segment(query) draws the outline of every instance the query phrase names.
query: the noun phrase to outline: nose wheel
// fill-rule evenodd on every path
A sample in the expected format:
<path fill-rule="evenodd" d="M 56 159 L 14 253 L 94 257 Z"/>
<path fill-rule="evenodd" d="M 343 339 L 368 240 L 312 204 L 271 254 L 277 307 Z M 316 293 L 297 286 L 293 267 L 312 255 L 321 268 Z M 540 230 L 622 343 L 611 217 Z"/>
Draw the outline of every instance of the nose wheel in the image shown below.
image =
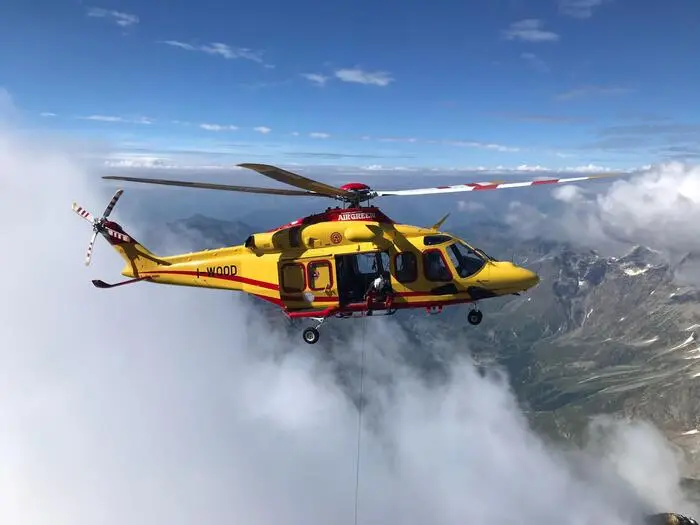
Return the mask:
<path fill-rule="evenodd" d="M 467 318 L 469 323 L 473 325 L 477 325 L 481 323 L 483 316 L 482 312 L 476 309 L 472 309 L 468 314 Z"/>

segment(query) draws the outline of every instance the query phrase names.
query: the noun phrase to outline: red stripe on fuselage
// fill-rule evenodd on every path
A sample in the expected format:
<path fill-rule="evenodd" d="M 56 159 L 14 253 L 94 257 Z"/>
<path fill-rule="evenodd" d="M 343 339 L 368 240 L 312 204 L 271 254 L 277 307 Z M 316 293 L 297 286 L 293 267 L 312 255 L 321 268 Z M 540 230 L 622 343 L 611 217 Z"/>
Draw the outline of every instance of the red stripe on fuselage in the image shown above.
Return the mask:
<path fill-rule="evenodd" d="M 279 285 L 272 283 L 257 280 L 239 276 L 214 275 L 210 276 L 205 274 L 204 277 L 233 281 L 276 291 L 279 291 Z M 417 307 L 457 304 L 474 301 L 467 297 L 441 301 L 424 301 L 409 303 L 398 303 L 394 306 L 400 309 Z M 285 301 L 303 301 L 302 293 L 296 296 L 286 294 L 279 298 L 272 298 L 263 296 L 256 294 L 252 294 L 282 307 Z M 196 271 L 174 270 L 166 270 L 162 271 L 157 271 L 141 272 L 141 274 L 156 275 L 168 274 L 173 275 L 184 275 L 196 277 L 198 275 Z M 405 298 L 412 297 L 414 298 L 435 296 L 431 291 L 410 291 L 408 292 L 396 292 L 394 296 Z M 340 300 L 337 296 L 315 296 L 313 301 L 320 302 L 336 302 Z M 202 277 L 202 271 L 198 274 Z"/>
<path fill-rule="evenodd" d="M 329 307 L 321 310 L 295 309 L 285 309 L 288 317 L 293 318 L 320 317 L 326 317 L 340 313 L 365 312 L 367 308 L 365 303 L 351 304 L 341 308 L 337 307 Z M 394 303 L 391 309 L 402 310 L 422 308 L 441 306 L 441 307 L 469 303 L 474 301 L 471 299 L 452 299 L 454 300 L 434 301 L 425 301 L 413 303 Z"/>
<path fill-rule="evenodd" d="M 205 272 L 188 271 L 180 270 L 167 270 L 163 271 L 158 271 L 140 272 L 143 274 L 159 275 L 164 274 L 185 275 L 197 277 L 213 278 L 218 279 L 227 280 L 274 290 L 279 290 L 279 286 L 276 284 L 257 280 L 239 276 L 221 275 L 209 275 Z"/>

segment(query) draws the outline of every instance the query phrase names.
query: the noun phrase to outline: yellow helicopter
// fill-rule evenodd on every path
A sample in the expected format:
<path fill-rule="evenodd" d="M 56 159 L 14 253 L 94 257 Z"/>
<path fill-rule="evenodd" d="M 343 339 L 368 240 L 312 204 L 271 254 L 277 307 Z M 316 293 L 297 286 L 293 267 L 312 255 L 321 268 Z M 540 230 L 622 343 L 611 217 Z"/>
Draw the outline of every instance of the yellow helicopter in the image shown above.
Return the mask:
<path fill-rule="evenodd" d="M 202 287 L 244 292 L 278 305 L 289 318 L 312 318 L 317 323 L 303 330 L 303 340 L 312 345 L 320 339 L 319 328 L 326 319 L 384 315 L 391 315 L 402 309 L 423 308 L 430 314 L 440 313 L 446 305 L 474 303 L 466 318 L 471 325 L 479 325 L 483 313 L 475 306 L 478 300 L 524 292 L 539 284 L 539 277 L 535 272 L 506 261 L 500 261 L 462 239 L 439 230 L 448 215 L 429 228 L 397 223 L 368 202 L 373 198 L 387 196 L 409 196 L 536 186 L 576 182 L 610 176 L 609 174 L 514 182 L 487 182 L 391 191 L 376 191 L 362 183 L 350 183 L 336 188 L 271 165 L 245 163 L 240 166 L 300 189 L 277 189 L 146 178 L 106 176 L 102 179 L 264 194 L 330 198 L 341 201 L 344 205 L 301 218 L 267 232 L 252 233 L 242 245 L 164 256 L 153 254 L 109 217 L 124 190 L 118 189 L 99 219 L 75 203 L 72 210 L 91 223 L 94 232 L 89 244 L 85 263 L 89 266 L 94 243 L 99 232 L 127 263 L 121 273 L 131 279 L 112 284 L 99 280 L 92 281 L 97 288 L 111 288 L 141 281 L 163 284 Z"/>

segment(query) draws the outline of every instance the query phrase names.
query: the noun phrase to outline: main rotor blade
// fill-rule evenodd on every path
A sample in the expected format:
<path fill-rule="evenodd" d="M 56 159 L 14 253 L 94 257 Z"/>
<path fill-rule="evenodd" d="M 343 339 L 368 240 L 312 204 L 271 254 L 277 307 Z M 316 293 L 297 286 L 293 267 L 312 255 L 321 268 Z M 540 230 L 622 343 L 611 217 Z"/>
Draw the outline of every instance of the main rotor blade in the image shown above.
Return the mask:
<path fill-rule="evenodd" d="M 380 190 L 376 192 L 378 196 L 407 196 L 461 192 L 491 190 L 524 187 L 567 183 L 618 176 L 621 174 L 600 174 L 585 176 L 565 178 L 521 181 L 517 182 L 507 182 L 499 181 L 470 183 L 429 188 L 398 190 L 390 190 L 388 191 Z"/>
<path fill-rule="evenodd" d="M 248 168 L 277 181 L 332 197 L 349 197 L 353 193 L 302 176 L 271 165 L 250 163 L 244 163 L 237 166 Z"/>
<path fill-rule="evenodd" d="M 144 183 L 195 188 L 242 192 L 264 194 L 295 196 L 309 196 L 328 197 L 327 195 L 318 193 L 302 191 L 282 189 L 228 185 L 211 183 L 157 179 L 113 176 L 102 176 L 103 179 Z"/>

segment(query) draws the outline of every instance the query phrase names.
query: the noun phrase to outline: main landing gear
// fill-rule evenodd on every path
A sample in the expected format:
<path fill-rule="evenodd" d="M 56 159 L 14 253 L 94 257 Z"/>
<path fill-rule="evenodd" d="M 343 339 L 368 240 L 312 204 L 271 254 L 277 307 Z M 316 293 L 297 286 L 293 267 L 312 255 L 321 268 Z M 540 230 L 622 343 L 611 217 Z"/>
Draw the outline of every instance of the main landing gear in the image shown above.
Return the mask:
<path fill-rule="evenodd" d="M 483 318 L 483 315 L 481 311 L 475 308 L 469 311 L 467 318 L 468 322 L 473 325 L 477 325 L 480 324 Z"/>
<path fill-rule="evenodd" d="M 306 343 L 310 344 L 314 344 L 320 339 L 320 334 L 317 328 L 313 327 L 307 327 L 303 332 L 303 338 Z"/>
<path fill-rule="evenodd" d="M 304 341 L 308 344 L 314 344 L 319 341 L 320 335 L 319 329 L 324 322 L 326 318 L 314 318 L 318 321 L 315 327 L 308 327 L 304 329 L 302 334 Z"/>

